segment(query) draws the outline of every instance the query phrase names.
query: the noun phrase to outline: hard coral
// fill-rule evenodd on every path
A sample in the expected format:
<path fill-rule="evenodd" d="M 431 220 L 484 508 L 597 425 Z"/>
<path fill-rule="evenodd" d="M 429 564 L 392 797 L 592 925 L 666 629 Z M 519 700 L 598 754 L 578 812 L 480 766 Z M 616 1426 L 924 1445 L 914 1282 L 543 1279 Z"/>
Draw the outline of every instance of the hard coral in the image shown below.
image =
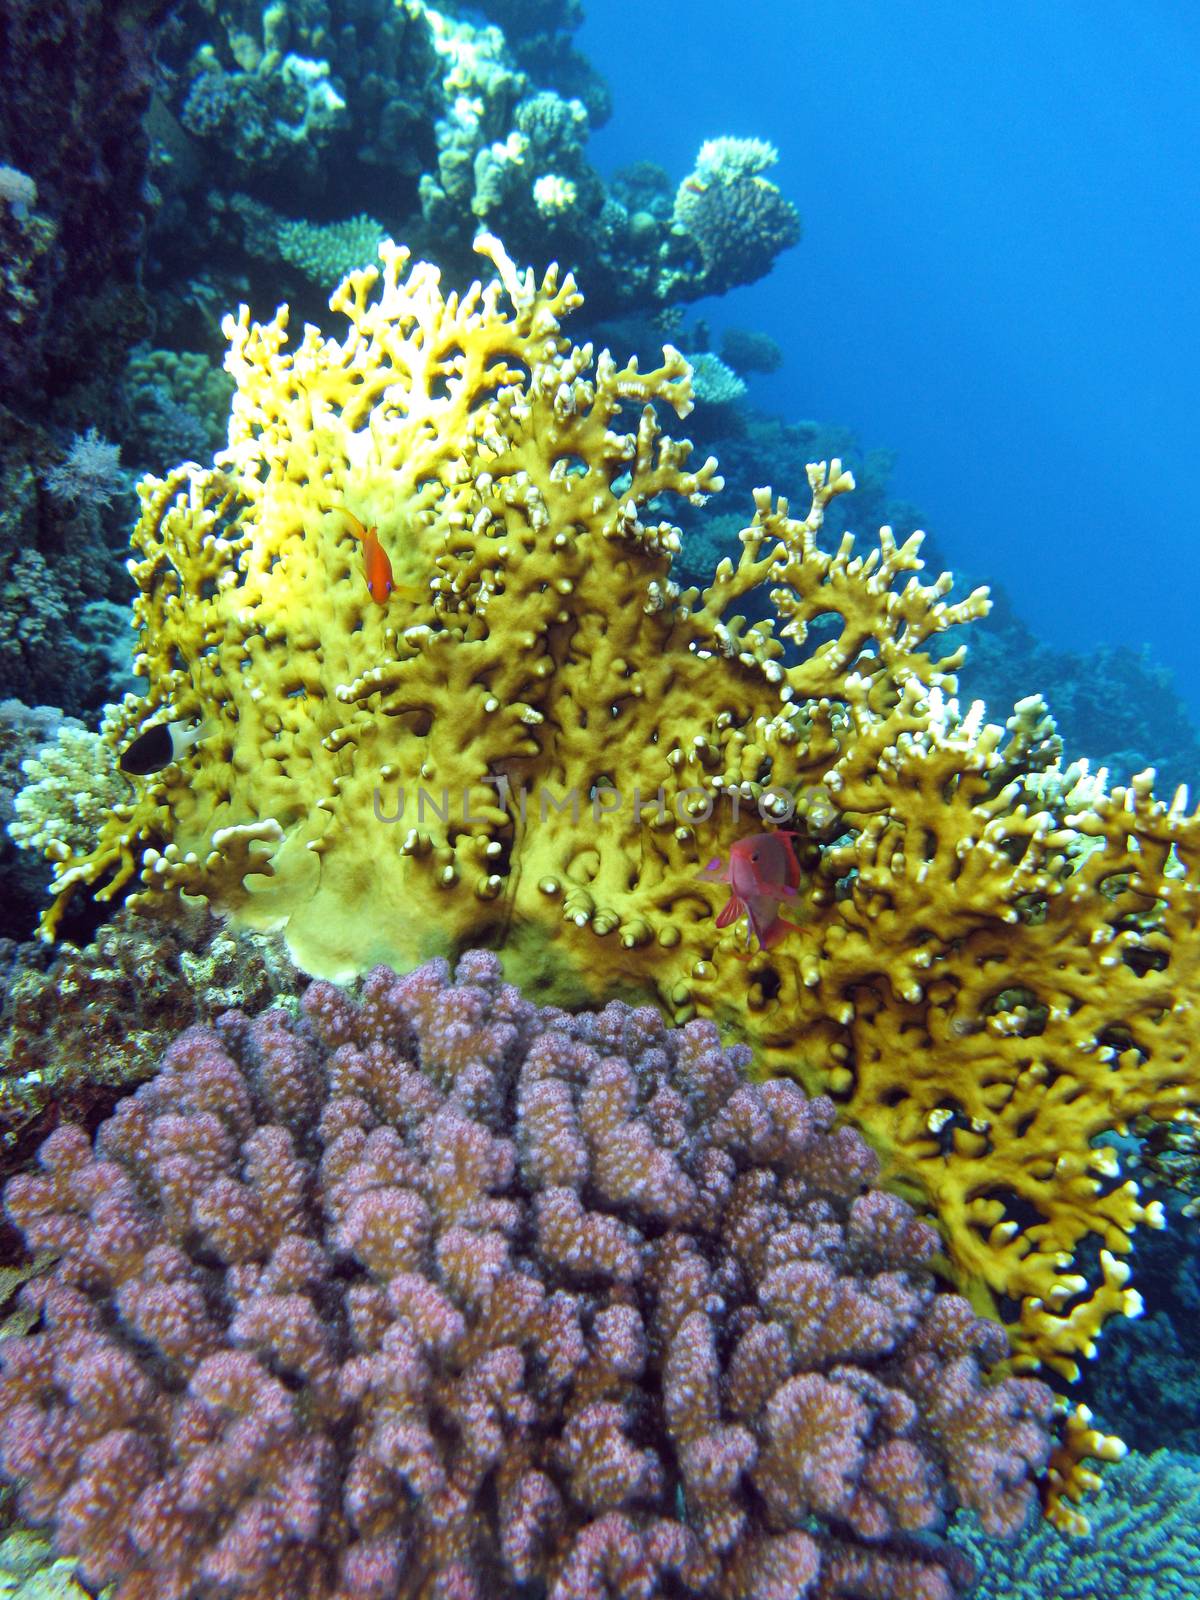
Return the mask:
<path fill-rule="evenodd" d="M 703 263 L 705 292 L 719 294 L 740 283 L 751 283 L 769 272 L 776 256 L 799 241 L 801 233 L 800 217 L 793 206 L 762 173 L 777 162 L 778 152 L 762 140 L 724 137 L 706 141 L 701 148 L 693 172 L 684 179 L 677 192 L 674 209 L 674 223 L 694 242 Z"/>
<path fill-rule="evenodd" d="M 341 342 L 309 328 L 297 350 L 285 351 L 286 319 L 228 321 L 236 394 L 228 449 L 210 470 L 191 464 L 144 484 L 133 567 L 146 698 L 116 709 L 106 731 L 113 751 L 155 717 L 198 717 L 212 730 L 197 754 L 145 782 L 104 824 L 94 849 L 58 860 L 56 918 L 72 890 L 86 882 L 149 904 L 202 894 L 250 926 L 282 926 L 301 966 L 330 977 L 495 942 L 513 974 L 572 1004 L 616 994 L 655 999 L 678 1021 L 709 1014 L 743 1032 L 764 1071 L 791 1071 L 832 1094 L 884 1154 L 890 1177 L 933 1201 L 959 1278 L 991 1303 L 1014 1303 L 1018 1359 L 1072 1376 L 1107 1314 L 1137 1307 L 1122 1261 L 1136 1223 L 1158 1219 L 1095 1136 L 1139 1114 L 1168 1119 L 1200 1100 L 1191 1013 L 1200 991 L 1200 818 L 1154 800 L 1148 774 L 1113 792 L 1074 771 L 1048 773 L 1056 745 L 1037 700 L 1024 701 L 1004 728 L 949 699 L 960 657 L 929 653 L 938 634 L 987 610 L 983 591 L 951 603 L 949 573 L 922 585 L 919 533 L 899 544 L 886 527 L 868 556 L 820 540 L 830 504 L 853 483 L 837 461 L 809 467 L 812 504 L 802 521 L 762 489 L 735 564 L 722 560 L 703 592 L 674 587 L 668 497 L 696 500 L 721 486 L 713 460 L 689 471 L 689 446 L 664 435 L 661 412 L 691 408 L 688 364 L 670 347 L 654 372 L 568 345 L 558 323 L 578 299 L 572 280 L 518 274 L 495 240 L 483 239 L 501 280 L 444 300 L 434 271 L 386 244 L 382 270 L 351 274 L 331 302 L 351 326 Z M 782 943 L 745 961 L 699 868 L 739 838 L 788 817 L 799 832 L 802 879 Z M 377 529 L 400 586 L 386 607 L 371 599 L 348 513 Z M 765 589 L 776 617 L 746 621 Z M 1098 1242 L 1100 1283 L 1084 1276 Z"/>
<path fill-rule="evenodd" d="M 21 1292 L 43 1327 L 0 1344 L 0 1451 L 25 1517 L 48 1524 L 94 1586 L 117 1580 L 117 1600 L 171 1594 L 382 1600 L 497 1596 L 542 1579 L 554 1600 L 666 1593 L 780 1600 L 869 1594 L 929 1600 L 958 1593 L 954 1556 L 907 1536 L 937 1526 L 955 1501 L 976 1508 L 989 1531 L 1012 1533 L 1023 1523 L 1048 1445 L 1049 1390 L 1028 1379 L 979 1383 L 1003 1336 L 923 1272 L 936 1236 L 900 1200 L 869 1187 L 878 1167 L 865 1143 L 791 1083 L 749 1086 L 710 1022 L 668 1031 L 655 1012 L 614 1003 L 597 1015 L 539 1011 L 501 980 L 495 957 L 477 953 L 400 977 L 377 968 L 357 1005 L 324 982 L 309 987 L 299 1028 L 277 1011 L 186 1032 L 168 1051 L 160 1075 L 123 1102 L 95 1139 L 64 1126 L 41 1147 L 40 1173 L 11 1180 L 5 1202 L 32 1249 L 58 1252 L 56 1269 Z"/>
<path fill-rule="evenodd" d="M 1012 1547 L 1000 1546 L 981 1536 L 976 1519 L 968 1513 L 957 1518 L 954 1531 L 985 1569 L 972 1600 L 1145 1600 L 1188 1599 L 1196 1593 L 1196 1576 L 1200 1569 L 1200 1457 L 1162 1449 L 1145 1456 L 1132 1455 L 1109 1470 L 1093 1509 L 1093 1533 L 1086 1539 L 1067 1539 L 1050 1526 L 1032 1524 Z"/>
<path fill-rule="evenodd" d="M 202 907 L 194 906 L 168 917 L 119 914 L 82 948 L 65 944 L 50 957 L 44 946 L 0 944 L 0 1046 L 0 1147 L 7 1170 L 60 1120 L 92 1121 L 120 1092 L 152 1075 L 170 1039 L 189 1024 L 207 1022 L 231 1007 L 291 1003 L 304 982 L 274 937 L 225 927 Z"/>

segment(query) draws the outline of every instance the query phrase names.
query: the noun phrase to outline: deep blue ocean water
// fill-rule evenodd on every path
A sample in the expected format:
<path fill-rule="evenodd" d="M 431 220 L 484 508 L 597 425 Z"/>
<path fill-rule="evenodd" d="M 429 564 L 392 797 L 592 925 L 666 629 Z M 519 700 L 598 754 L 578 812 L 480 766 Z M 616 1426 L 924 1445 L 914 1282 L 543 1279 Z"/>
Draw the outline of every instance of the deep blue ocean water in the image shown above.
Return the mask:
<path fill-rule="evenodd" d="M 717 330 L 731 324 L 768 330 L 786 351 L 783 368 L 753 381 L 750 399 L 787 417 L 850 425 L 866 446 L 897 450 L 894 491 L 918 505 L 951 565 L 1003 583 L 1025 619 L 1048 644 L 1084 651 L 1102 643 L 1151 646 L 1200 717 L 1200 528 L 1195 489 L 1200 446 L 1200 9 L 1147 0 L 1132 9 L 1109 0 L 922 0 L 916 7 L 885 0 L 672 0 L 632 8 L 626 0 L 590 0 L 578 43 L 612 85 L 615 114 L 588 146 L 602 172 L 648 157 L 681 177 L 702 139 L 724 134 L 765 137 L 781 152 L 772 176 L 802 212 L 806 235 L 764 281 L 697 308 Z"/>

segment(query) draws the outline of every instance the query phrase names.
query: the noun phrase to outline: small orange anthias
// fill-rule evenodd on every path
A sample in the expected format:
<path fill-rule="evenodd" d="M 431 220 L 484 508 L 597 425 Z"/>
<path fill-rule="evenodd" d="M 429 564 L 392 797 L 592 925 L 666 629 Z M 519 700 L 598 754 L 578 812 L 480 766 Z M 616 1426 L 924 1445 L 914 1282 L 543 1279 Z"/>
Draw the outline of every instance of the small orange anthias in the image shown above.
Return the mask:
<path fill-rule="evenodd" d="M 335 508 L 351 525 L 363 548 L 364 567 L 368 590 L 375 601 L 385 605 L 395 586 L 390 560 L 379 540 L 376 525 L 366 529 L 353 514 L 343 507 Z"/>
<path fill-rule="evenodd" d="M 764 950 L 776 945 L 794 925 L 780 915 L 780 902 L 796 897 L 802 872 L 790 840 L 799 835 L 791 831 L 780 830 L 736 840 L 731 847 L 727 866 L 716 856 L 707 865 L 700 877 L 728 882 L 731 896 L 716 919 L 717 927 L 724 928 L 743 916 L 748 918 L 747 949 L 753 935 Z"/>
<path fill-rule="evenodd" d="M 362 545 L 364 560 L 364 570 L 368 589 L 373 599 L 381 605 L 386 604 L 393 592 L 405 599 L 416 601 L 422 598 L 423 591 L 414 586 L 397 583 L 394 578 L 390 560 L 379 539 L 376 525 L 365 528 L 356 516 L 343 506 L 324 508 L 346 518 Z"/>

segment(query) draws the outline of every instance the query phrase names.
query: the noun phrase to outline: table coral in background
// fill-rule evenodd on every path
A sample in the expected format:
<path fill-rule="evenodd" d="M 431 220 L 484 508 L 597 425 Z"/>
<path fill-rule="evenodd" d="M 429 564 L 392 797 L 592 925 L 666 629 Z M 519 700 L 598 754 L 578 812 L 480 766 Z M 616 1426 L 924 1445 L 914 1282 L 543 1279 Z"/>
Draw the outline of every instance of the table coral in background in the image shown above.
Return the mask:
<path fill-rule="evenodd" d="M 192 719 L 206 734 L 191 756 L 131 788 L 87 851 L 55 847 L 58 906 L 84 885 L 143 904 L 201 895 L 247 926 L 281 927 L 301 967 L 334 978 L 490 943 L 529 992 L 562 1004 L 651 998 L 677 1023 L 710 1016 L 752 1044 L 758 1073 L 794 1073 L 859 1125 L 883 1157 L 885 1177 L 937 1212 L 951 1269 L 983 1309 L 1005 1311 L 1018 1366 L 1074 1377 L 1107 1315 L 1138 1309 L 1123 1260 L 1136 1224 L 1161 1220 L 1095 1137 L 1138 1116 L 1183 1117 L 1200 1101 L 1190 1015 L 1200 994 L 1199 819 L 1152 798 L 1149 774 L 1109 792 L 1101 775 L 1055 765 L 1060 746 L 1038 700 L 1022 701 L 1004 728 L 952 699 L 959 656 L 931 654 L 940 631 L 984 614 L 984 592 L 951 602 L 949 575 L 922 584 L 919 534 L 899 544 L 885 528 L 868 554 L 821 542 L 829 507 L 853 482 L 836 461 L 810 467 L 811 505 L 802 519 L 761 489 L 736 564 L 723 560 L 702 591 L 674 585 L 669 501 L 718 491 L 715 462 L 688 468 L 688 445 L 664 433 L 664 414 L 690 409 L 688 363 L 673 349 L 648 373 L 567 342 L 559 322 L 579 301 L 572 279 L 518 273 L 496 240 L 482 239 L 498 278 L 445 298 L 436 271 L 385 243 L 381 268 L 351 273 L 330 302 L 350 326 L 341 341 L 312 329 L 289 351 L 284 309 L 267 325 L 228 319 L 235 393 L 228 450 L 144 483 L 132 565 L 144 696 L 112 709 L 103 734 L 113 754 L 154 720 Z M 717 927 L 718 894 L 698 873 L 736 840 L 785 818 L 798 832 L 801 881 L 782 943 L 744 958 L 738 929 Z M 351 517 L 376 530 L 398 586 L 385 605 L 371 597 Z M 1076 1426 L 1073 1449 L 1100 1443 Z"/>

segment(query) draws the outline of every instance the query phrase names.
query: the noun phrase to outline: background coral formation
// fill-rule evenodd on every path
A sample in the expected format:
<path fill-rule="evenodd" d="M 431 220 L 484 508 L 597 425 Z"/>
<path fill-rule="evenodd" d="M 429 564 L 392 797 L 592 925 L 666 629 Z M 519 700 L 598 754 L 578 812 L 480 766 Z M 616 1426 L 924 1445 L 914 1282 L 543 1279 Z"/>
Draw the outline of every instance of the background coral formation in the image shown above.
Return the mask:
<path fill-rule="evenodd" d="M 794 210 L 759 173 L 772 157 L 761 141 L 712 140 L 722 159 L 700 160 L 695 181 L 711 182 L 711 195 L 692 221 L 667 205 L 630 210 L 586 159 L 587 135 L 607 115 L 607 90 L 569 41 L 581 13 L 573 6 L 492 6 L 482 23 L 474 8 L 387 0 L 299 0 L 265 7 L 251 0 L 221 7 L 182 7 L 170 20 L 159 49 L 163 90 L 152 119 L 156 178 L 164 196 L 160 248 L 164 265 L 175 257 L 182 238 L 211 240 L 221 273 L 247 272 L 277 297 L 280 272 L 294 299 L 304 286 L 287 283 L 286 263 L 312 254 L 295 230 L 348 230 L 361 212 L 380 217 L 381 230 L 464 270 L 476 231 L 501 222 L 510 247 L 543 268 L 553 254 L 565 267 L 587 263 L 596 308 L 662 307 L 754 279 L 799 236 Z M 247 212 L 251 206 L 273 207 L 290 219 L 275 243 Z M 255 257 L 270 256 L 276 283 L 255 270 Z M 327 281 L 362 261 L 343 262 Z"/>
<path fill-rule="evenodd" d="M 953 1534 L 976 1559 L 982 1574 L 972 1600 L 1164 1600 L 1167 1596 L 1188 1600 L 1196 1594 L 1200 1560 L 1200 1458 L 1161 1450 L 1146 1456 L 1132 1455 L 1105 1471 L 1103 1487 L 1089 1507 L 1092 1529 L 1086 1537 L 1066 1538 L 1047 1524 L 1032 1524 L 1011 1548 L 982 1537 L 976 1520 L 969 1512 L 956 1517 Z"/>
<path fill-rule="evenodd" d="M 66 943 L 55 950 L 0 940 L 0 1144 L 7 1166 L 32 1151 L 37 1139 L 64 1118 L 90 1122 L 121 1093 L 153 1074 L 171 1037 L 191 1024 L 209 1022 L 228 1008 L 291 1004 L 305 984 L 275 937 L 226 927 L 200 906 L 177 909 L 171 916 L 136 916 L 123 910 L 80 947 Z"/>
<path fill-rule="evenodd" d="M 694 170 L 680 185 L 674 205 L 674 222 L 696 243 L 703 265 L 705 290 L 721 294 L 738 282 L 751 282 L 767 273 L 779 252 L 798 242 L 801 229 L 797 211 L 763 173 L 776 163 L 779 153 L 763 140 L 723 137 L 706 141 L 700 149 Z"/>
<path fill-rule="evenodd" d="M 949 1504 L 974 1506 L 991 1532 L 1012 1534 L 1025 1521 L 1048 1446 L 1049 1390 L 1032 1380 L 979 1381 L 1003 1336 L 923 1272 L 935 1235 L 898 1200 L 869 1187 L 877 1166 L 865 1144 L 790 1082 L 752 1088 L 708 1022 L 668 1031 L 654 1011 L 611 1004 L 595 1016 L 537 1010 L 504 983 L 493 955 L 471 954 L 451 985 L 444 962 L 400 978 L 381 968 L 368 978 L 359 1007 L 326 983 L 308 988 L 299 1029 L 277 1011 L 183 1034 L 157 1077 L 123 1102 L 92 1143 L 79 1128 L 60 1128 L 41 1149 L 38 1174 L 10 1180 L 5 1203 L 32 1248 L 56 1251 L 59 1264 L 21 1291 L 43 1328 L 0 1342 L 0 1451 L 26 1517 L 49 1522 L 91 1585 L 118 1580 L 117 1596 L 216 1584 L 231 1594 L 396 1595 L 479 1598 L 543 1578 L 555 1600 L 608 1592 L 779 1597 L 874 1593 L 905 1600 L 950 1600 L 968 1573 L 952 1551 L 904 1536 L 939 1526 Z"/>

